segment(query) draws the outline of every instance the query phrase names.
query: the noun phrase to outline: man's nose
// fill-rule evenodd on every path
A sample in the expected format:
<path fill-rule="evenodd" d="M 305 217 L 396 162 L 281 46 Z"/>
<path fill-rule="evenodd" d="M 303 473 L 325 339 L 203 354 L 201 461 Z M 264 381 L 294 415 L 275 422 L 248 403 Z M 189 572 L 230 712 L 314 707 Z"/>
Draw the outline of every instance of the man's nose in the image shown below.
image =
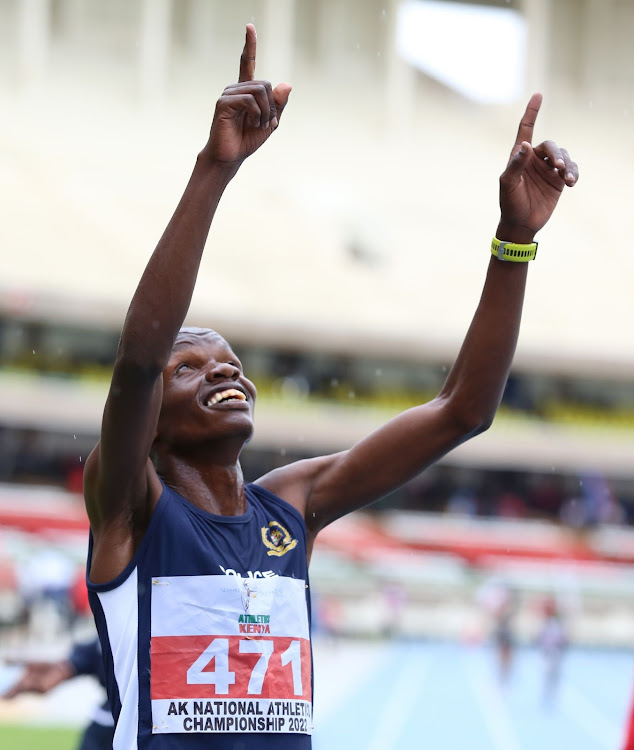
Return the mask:
<path fill-rule="evenodd" d="M 216 362 L 211 364 L 207 367 L 206 378 L 211 381 L 218 379 L 237 379 L 239 375 L 239 369 L 234 365 L 230 363 Z"/>

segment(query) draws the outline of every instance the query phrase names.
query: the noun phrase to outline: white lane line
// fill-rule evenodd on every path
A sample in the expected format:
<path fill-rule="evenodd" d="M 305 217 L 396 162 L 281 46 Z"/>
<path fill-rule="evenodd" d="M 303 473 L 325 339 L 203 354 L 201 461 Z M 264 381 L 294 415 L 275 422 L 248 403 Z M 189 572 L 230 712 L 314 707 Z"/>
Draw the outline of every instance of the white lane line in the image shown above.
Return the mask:
<path fill-rule="evenodd" d="M 395 677 L 397 681 L 395 685 L 389 689 L 389 697 L 382 710 L 373 736 L 373 740 L 367 750 L 400 750 L 399 739 L 405 726 L 415 710 L 420 704 L 420 696 L 425 679 L 430 671 L 431 655 L 427 652 L 416 650 Z M 401 650 L 398 655 L 398 660 L 402 661 L 406 658 L 405 651 Z M 395 669 L 398 662 L 395 656 Z"/>
<path fill-rule="evenodd" d="M 501 689 L 490 675 L 484 671 L 478 670 L 472 658 L 467 655 L 466 671 L 476 699 L 482 711 L 482 716 L 492 742 L 491 750 L 522 750 L 511 718 L 508 712 Z"/>
<path fill-rule="evenodd" d="M 569 684 L 562 686 L 559 703 L 565 715 L 579 726 L 598 743 L 597 748 L 604 750 L 613 750 L 618 747 L 623 740 L 624 728 L 614 721 L 609 719 L 595 704 L 576 688 Z"/>

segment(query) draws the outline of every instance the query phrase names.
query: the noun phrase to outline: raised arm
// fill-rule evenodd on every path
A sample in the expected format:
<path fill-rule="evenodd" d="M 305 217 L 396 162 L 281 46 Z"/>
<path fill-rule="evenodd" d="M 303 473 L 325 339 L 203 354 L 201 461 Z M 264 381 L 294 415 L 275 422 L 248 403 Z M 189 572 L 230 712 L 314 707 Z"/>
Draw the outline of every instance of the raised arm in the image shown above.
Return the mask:
<path fill-rule="evenodd" d="M 239 82 L 227 87 L 217 102 L 208 142 L 199 154 L 185 191 L 144 272 L 131 302 L 124 324 L 104 413 L 100 441 L 86 463 L 85 496 L 95 542 L 93 565 L 99 567 L 100 547 L 104 530 L 108 530 L 108 555 L 116 548 L 121 559 L 113 567 L 120 568 L 121 561 L 130 558 L 136 535 L 146 526 L 160 491 L 160 485 L 148 457 L 156 431 L 162 396 L 162 372 L 169 359 L 175 339 L 188 310 L 208 232 L 222 193 L 244 160 L 261 146 L 277 127 L 291 88 L 283 83 L 273 89 L 268 81 L 254 81 L 256 46 L 255 27 L 248 25 L 240 65 Z"/>
<path fill-rule="evenodd" d="M 344 453 L 308 460 L 278 470 L 262 479 L 261 483 L 285 497 L 304 512 L 309 529 L 314 534 L 332 520 L 381 497 L 397 488 L 464 441 L 488 428 L 500 402 L 514 353 L 519 330 L 528 263 L 510 262 L 491 257 L 482 296 L 459 354 L 439 395 L 432 401 L 404 412 Z M 541 95 L 536 94 L 531 99 L 522 118 L 508 164 L 500 179 L 500 200 L 501 216 L 496 235 L 499 240 L 528 245 L 551 216 L 565 185 L 574 186 L 579 175 L 567 152 L 551 141 L 546 141 L 533 148 L 531 144 L 535 120 L 541 104 Z"/>

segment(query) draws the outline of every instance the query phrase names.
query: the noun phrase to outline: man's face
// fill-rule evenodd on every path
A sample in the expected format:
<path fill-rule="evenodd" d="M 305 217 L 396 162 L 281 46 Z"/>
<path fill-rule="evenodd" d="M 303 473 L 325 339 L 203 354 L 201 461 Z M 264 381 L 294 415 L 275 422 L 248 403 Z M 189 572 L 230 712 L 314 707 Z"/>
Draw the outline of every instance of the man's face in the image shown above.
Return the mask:
<path fill-rule="evenodd" d="M 251 437 L 253 430 L 253 411 L 256 395 L 255 385 L 243 375 L 241 363 L 226 341 L 217 333 L 204 329 L 183 329 L 178 335 L 169 362 L 163 373 L 163 395 L 158 427 L 158 437 L 174 445 L 196 444 L 210 440 L 242 438 L 245 442 Z"/>

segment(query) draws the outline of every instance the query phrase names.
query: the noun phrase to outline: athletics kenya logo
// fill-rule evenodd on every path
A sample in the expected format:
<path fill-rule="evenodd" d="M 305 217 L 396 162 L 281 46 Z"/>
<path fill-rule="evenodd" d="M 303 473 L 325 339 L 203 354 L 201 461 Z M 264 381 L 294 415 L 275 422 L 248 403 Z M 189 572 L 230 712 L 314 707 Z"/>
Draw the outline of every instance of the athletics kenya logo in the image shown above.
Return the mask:
<path fill-rule="evenodd" d="M 267 549 L 267 556 L 283 556 L 287 552 L 295 548 L 297 544 L 297 539 L 292 539 L 286 528 L 276 521 L 271 521 L 269 524 L 261 529 L 262 540 Z"/>

